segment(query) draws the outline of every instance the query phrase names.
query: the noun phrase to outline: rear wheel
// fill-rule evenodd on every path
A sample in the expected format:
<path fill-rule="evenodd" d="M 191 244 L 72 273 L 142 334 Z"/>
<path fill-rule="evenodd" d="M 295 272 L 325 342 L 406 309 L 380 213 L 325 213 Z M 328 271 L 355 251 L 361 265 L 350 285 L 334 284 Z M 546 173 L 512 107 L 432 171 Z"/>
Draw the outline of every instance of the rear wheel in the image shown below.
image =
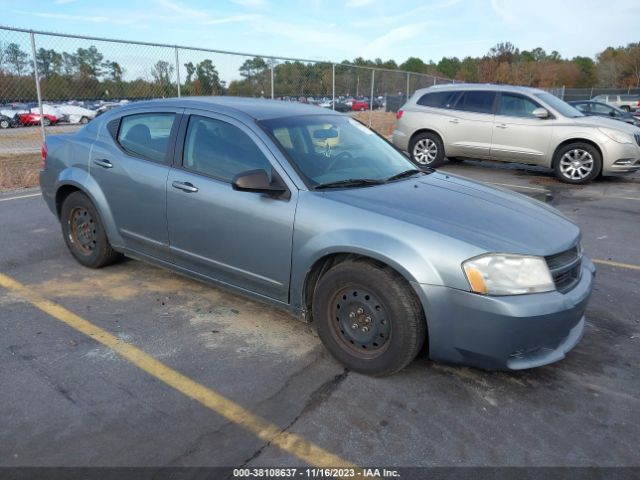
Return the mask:
<path fill-rule="evenodd" d="M 596 148 L 589 144 L 581 142 L 577 142 L 566 145 L 557 151 L 555 158 L 554 165 L 555 174 L 558 179 L 566 183 L 577 184 L 583 184 L 591 181 L 600 173 L 602 166 L 602 161 L 600 153 Z"/>
<path fill-rule="evenodd" d="M 101 220 L 91 200 L 83 192 L 73 192 L 65 199 L 61 211 L 61 224 L 64 238 L 68 248 L 76 260 L 83 265 L 92 268 L 100 268 L 113 263 L 119 259 L 121 255 L 112 248 L 108 240 Z"/>
<path fill-rule="evenodd" d="M 390 268 L 378 266 L 368 261 L 359 260 L 341 263 L 331 269 L 318 281 L 313 300 L 313 317 L 320 337 L 326 347 L 335 358 L 351 370 L 370 375 L 388 375 L 399 371 L 411 362 L 423 346 L 426 336 L 426 324 L 420 303 L 408 283 Z"/>
<path fill-rule="evenodd" d="M 4 119 L 0 121 L 0 128 L 4 129 L 8 129 L 10 126 L 10 122 L 7 120 Z"/>
<path fill-rule="evenodd" d="M 630 112 L 630 107 L 626 105 L 622 105 L 624 106 L 619 107 L 623 110 L 627 112 Z"/>
<path fill-rule="evenodd" d="M 48 117 L 47 119 L 46 117 L 42 119 L 42 123 L 44 126 L 48 126 L 52 123 L 51 122 Z"/>
<path fill-rule="evenodd" d="M 410 143 L 409 149 L 412 160 L 417 164 L 422 166 L 437 167 L 444 163 L 445 156 L 444 147 L 441 139 L 437 134 L 430 132 L 425 132 L 414 136 Z"/>
<path fill-rule="evenodd" d="M 80 124 L 86 124 L 90 121 L 89 120 L 87 117 L 83 116 L 80 120 Z"/>

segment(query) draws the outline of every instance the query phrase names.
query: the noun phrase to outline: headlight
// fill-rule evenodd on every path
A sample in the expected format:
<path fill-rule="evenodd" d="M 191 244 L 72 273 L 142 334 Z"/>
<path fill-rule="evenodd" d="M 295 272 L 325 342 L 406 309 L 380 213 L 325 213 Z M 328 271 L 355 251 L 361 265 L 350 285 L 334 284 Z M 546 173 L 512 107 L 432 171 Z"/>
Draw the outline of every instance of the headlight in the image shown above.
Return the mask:
<path fill-rule="evenodd" d="M 628 135 L 618 131 L 604 128 L 599 128 L 598 130 L 614 141 L 619 143 L 626 144 L 633 143 L 633 139 Z"/>
<path fill-rule="evenodd" d="M 465 261 L 462 266 L 472 291 L 476 293 L 495 295 L 511 295 L 555 291 L 555 286 L 546 262 L 542 257 L 505 254 L 487 254 Z"/>

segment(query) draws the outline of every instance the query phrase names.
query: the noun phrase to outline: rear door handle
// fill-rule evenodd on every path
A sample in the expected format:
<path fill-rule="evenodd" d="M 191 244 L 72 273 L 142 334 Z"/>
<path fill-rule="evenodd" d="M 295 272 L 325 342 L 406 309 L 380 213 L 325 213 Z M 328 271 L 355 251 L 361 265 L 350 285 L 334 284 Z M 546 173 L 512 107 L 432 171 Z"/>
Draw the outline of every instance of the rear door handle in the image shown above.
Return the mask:
<path fill-rule="evenodd" d="M 505 124 L 498 124 L 497 126 L 496 124 L 496 128 L 505 129 L 507 128 L 507 125 Z"/>
<path fill-rule="evenodd" d="M 173 187 L 181 190 L 186 192 L 193 193 L 198 192 L 198 188 L 189 182 L 185 182 L 173 181 L 172 184 Z"/>
<path fill-rule="evenodd" d="M 94 164 L 101 167 L 106 168 L 111 168 L 114 166 L 113 165 L 109 160 L 103 159 L 94 159 Z"/>
<path fill-rule="evenodd" d="M 455 118 L 448 121 L 451 123 L 456 124 L 460 123 L 459 122 L 459 119 Z"/>

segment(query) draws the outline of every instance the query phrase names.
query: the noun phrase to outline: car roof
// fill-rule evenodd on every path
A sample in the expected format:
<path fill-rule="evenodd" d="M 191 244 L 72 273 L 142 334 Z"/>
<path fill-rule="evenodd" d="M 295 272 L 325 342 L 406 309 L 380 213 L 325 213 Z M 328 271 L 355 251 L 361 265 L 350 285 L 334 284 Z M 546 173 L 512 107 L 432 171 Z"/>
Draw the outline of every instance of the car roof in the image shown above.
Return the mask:
<path fill-rule="evenodd" d="M 207 97 L 185 97 L 135 102 L 130 103 L 122 107 L 121 112 L 134 108 L 147 107 L 163 107 L 190 108 L 214 111 L 218 112 L 239 113 L 247 115 L 257 120 L 261 120 L 299 115 L 325 115 L 330 114 L 340 115 L 339 113 L 316 106 L 293 102 L 260 98 L 213 96 Z"/>
<path fill-rule="evenodd" d="M 417 90 L 416 93 L 425 93 L 435 91 L 458 90 L 462 91 L 473 90 L 482 90 L 507 92 L 524 93 L 532 94 L 537 93 L 548 93 L 543 90 L 535 88 L 529 87 L 500 84 L 461 83 L 453 83 L 455 84 L 436 85 Z"/>

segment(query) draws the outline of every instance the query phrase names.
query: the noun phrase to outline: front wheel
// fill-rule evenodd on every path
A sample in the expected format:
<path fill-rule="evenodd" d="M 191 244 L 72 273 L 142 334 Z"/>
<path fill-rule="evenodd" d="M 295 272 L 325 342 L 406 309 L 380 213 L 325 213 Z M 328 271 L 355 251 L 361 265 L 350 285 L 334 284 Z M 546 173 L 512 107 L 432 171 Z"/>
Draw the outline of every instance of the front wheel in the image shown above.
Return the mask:
<path fill-rule="evenodd" d="M 79 123 L 84 125 L 88 123 L 89 121 L 89 119 L 87 117 L 83 116 L 80 120 L 80 122 Z"/>
<path fill-rule="evenodd" d="M 555 175 L 560 180 L 566 183 L 577 184 L 582 184 L 587 183 L 594 179 L 600 173 L 602 166 L 602 160 L 600 152 L 594 147 L 589 144 L 581 142 L 575 142 L 567 145 L 558 150 L 555 157 L 554 166 Z"/>
<path fill-rule="evenodd" d="M 48 118 L 44 117 L 46 118 L 42 119 L 42 124 L 45 126 L 50 126 L 51 122 Z"/>
<path fill-rule="evenodd" d="M 10 126 L 10 122 L 7 120 L 1 120 L 0 123 L 0 128 L 4 129 L 8 129 Z"/>
<path fill-rule="evenodd" d="M 414 136 L 410 143 L 409 149 L 412 160 L 417 164 L 422 166 L 437 167 L 444 163 L 445 156 L 444 147 L 441 139 L 437 134 L 430 132 L 425 132 Z"/>
<path fill-rule="evenodd" d="M 319 335 L 325 346 L 336 359 L 351 370 L 370 375 L 389 375 L 402 369 L 414 359 L 422 347 L 426 337 L 426 323 L 421 305 L 411 287 L 401 276 L 389 268 L 378 266 L 366 260 L 343 262 L 332 268 L 318 281 L 313 300 L 313 317 Z"/>
<path fill-rule="evenodd" d="M 626 105 L 622 105 L 624 106 L 619 107 L 623 110 L 627 112 L 630 112 L 630 107 Z"/>
<path fill-rule="evenodd" d="M 116 262 L 122 256 L 112 248 L 107 238 L 102 222 L 96 209 L 90 199 L 83 193 L 78 191 L 70 194 L 63 203 L 61 211 L 61 223 L 64 239 L 70 252 L 77 261 L 88 268 L 100 268 Z"/>

